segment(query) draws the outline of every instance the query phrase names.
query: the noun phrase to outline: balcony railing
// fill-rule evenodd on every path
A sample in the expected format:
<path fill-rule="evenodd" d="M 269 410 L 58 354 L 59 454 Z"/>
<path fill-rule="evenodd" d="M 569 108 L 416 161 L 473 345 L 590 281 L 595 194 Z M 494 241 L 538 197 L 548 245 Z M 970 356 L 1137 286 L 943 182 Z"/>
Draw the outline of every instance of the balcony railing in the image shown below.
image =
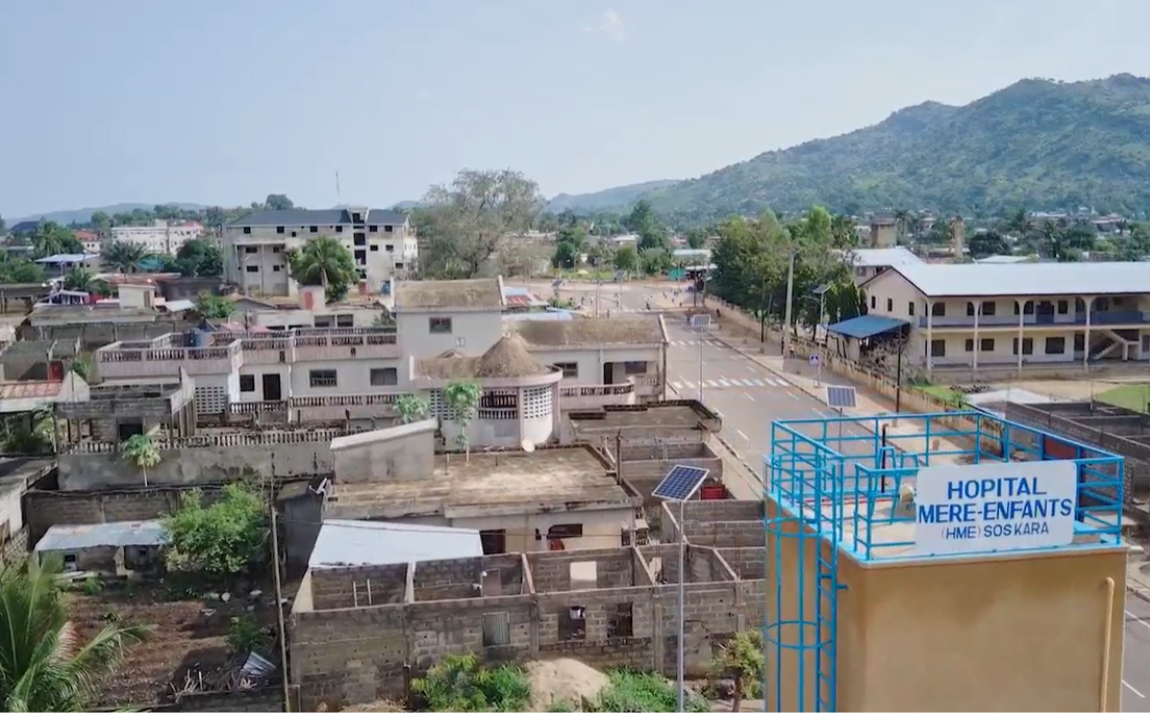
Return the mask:
<path fill-rule="evenodd" d="M 177 375 L 182 367 L 191 375 L 223 373 L 238 369 L 242 365 L 240 341 L 233 341 L 225 346 L 189 347 L 176 347 L 168 346 L 144 348 L 137 347 L 138 342 L 132 342 L 133 347 L 125 348 L 123 343 L 116 343 L 96 351 L 97 371 L 102 378 L 121 378 Z M 171 344 L 172 340 L 155 340 L 161 344 Z"/>
<path fill-rule="evenodd" d="M 1090 326 L 1109 326 L 1150 324 L 1150 312 L 1132 311 L 1103 311 L 1090 313 Z M 1081 326 L 1086 324 L 1086 314 L 1081 312 L 1073 314 L 1025 314 L 1022 321 L 1023 326 Z M 957 316 L 951 317 L 943 316 L 931 318 L 932 328 L 974 327 L 976 319 L 972 316 Z M 978 323 L 979 327 L 1017 327 L 1019 323 L 1019 315 L 999 315 L 987 316 L 979 316 Z M 918 318 L 918 326 L 925 329 L 929 319 L 924 316 Z"/>
<path fill-rule="evenodd" d="M 560 387 L 560 394 L 561 398 L 581 398 L 607 396 L 623 396 L 634 393 L 635 389 L 635 383 L 620 384 L 583 386 Z"/>

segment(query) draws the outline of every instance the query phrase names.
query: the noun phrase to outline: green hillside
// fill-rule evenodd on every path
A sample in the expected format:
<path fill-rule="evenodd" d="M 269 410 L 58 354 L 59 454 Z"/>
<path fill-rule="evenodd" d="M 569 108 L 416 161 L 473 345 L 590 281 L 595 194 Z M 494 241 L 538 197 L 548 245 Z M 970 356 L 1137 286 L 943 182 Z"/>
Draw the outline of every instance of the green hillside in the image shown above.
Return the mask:
<path fill-rule="evenodd" d="M 1141 215 L 1150 207 L 1150 79 L 1124 74 L 1102 80 L 1068 83 L 1027 79 L 960 108 L 931 102 L 900 110 L 879 124 L 837 137 L 812 141 L 785 150 L 769 152 L 703 176 L 645 193 L 658 211 L 720 218 L 733 212 L 756 213 L 769 206 L 778 210 L 802 209 L 816 202 L 847 212 L 898 208 L 987 213 L 1022 206 L 1038 209 L 1085 207 Z"/>
<path fill-rule="evenodd" d="M 560 213 L 565 210 L 580 211 L 599 211 L 625 208 L 635 201 L 644 193 L 673 185 L 678 181 L 666 180 L 658 180 L 612 188 L 587 194 L 559 194 L 548 202 L 547 210 L 554 213 Z"/>

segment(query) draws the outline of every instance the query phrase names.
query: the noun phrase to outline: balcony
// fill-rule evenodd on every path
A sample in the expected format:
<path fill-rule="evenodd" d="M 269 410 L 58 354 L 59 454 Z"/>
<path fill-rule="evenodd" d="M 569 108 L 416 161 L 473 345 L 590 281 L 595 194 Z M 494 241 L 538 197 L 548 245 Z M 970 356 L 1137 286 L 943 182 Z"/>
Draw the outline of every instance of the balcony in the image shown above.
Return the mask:
<path fill-rule="evenodd" d="M 1090 325 L 1095 326 L 1136 326 L 1150 324 L 1150 312 L 1132 311 L 1101 311 L 1090 313 Z M 1023 316 L 1022 324 L 1027 327 L 1040 326 L 1084 326 L 1086 322 L 1086 313 L 1073 314 L 1027 314 Z M 973 329 L 975 322 L 974 316 L 934 317 L 932 323 L 934 329 L 968 328 Z M 980 316 L 978 323 L 980 328 L 1018 327 L 1019 315 Z M 919 328 L 927 328 L 927 317 L 918 317 Z"/>
<path fill-rule="evenodd" d="M 592 409 L 603 406 L 634 405 L 636 391 L 634 382 L 624 384 L 577 386 L 560 387 L 560 410 L 568 410 Z"/>
<path fill-rule="evenodd" d="M 657 373 L 649 373 L 629 376 L 628 378 L 633 383 L 638 394 L 645 396 L 661 394 L 662 380 L 661 375 Z"/>
<path fill-rule="evenodd" d="M 117 342 L 96 351 L 96 370 L 101 379 L 116 379 L 178 376 L 181 368 L 191 375 L 226 374 L 239 369 L 243 361 L 240 341 L 226 335 L 216 335 L 218 343 L 211 346 L 193 347 L 184 346 L 185 339 L 183 335 L 169 334 L 150 341 Z"/>
<path fill-rule="evenodd" d="M 296 330 L 288 336 L 272 333 L 248 333 L 241 336 L 245 364 L 292 363 L 299 361 L 314 361 L 360 359 L 397 359 L 400 355 L 395 330 L 383 328 L 338 328 L 326 329 L 317 328 Z"/>

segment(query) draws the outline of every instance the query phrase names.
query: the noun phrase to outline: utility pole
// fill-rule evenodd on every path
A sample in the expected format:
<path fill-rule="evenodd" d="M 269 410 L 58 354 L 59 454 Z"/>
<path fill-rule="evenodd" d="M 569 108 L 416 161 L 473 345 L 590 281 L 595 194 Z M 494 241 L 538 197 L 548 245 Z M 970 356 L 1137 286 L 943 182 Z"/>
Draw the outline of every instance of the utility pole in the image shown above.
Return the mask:
<path fill-rule="evenodd" d="M 903 331 L 901 327 L 899 329 L 899 336 L 897 344 L 896 379 L 896 414 L 901 412 L 901 378 L 903 354 Z"/>
<path fill-rule="evenodd" d="M 794 281 L 795 255 L 795 249 L 792 244 L 790 251 L 786 293 L 785 313 L 783 339 L 783 359 L 785 360 L 790 353 L 791 340 L 792 308 Z"/>
<path fill-rule="evenodd" d="M 283 613 L 283 601 L 280 570 L 277 515 L 274 497 L 269 497 L 270 509 L 270 525 L 273 549 L 273 568 L 278 630 L 280 642 L 281 664 L 281 672 L 285 711 L 292 711 L 288 673 L 288 662 L 286 638 L 286 630 Z"/>

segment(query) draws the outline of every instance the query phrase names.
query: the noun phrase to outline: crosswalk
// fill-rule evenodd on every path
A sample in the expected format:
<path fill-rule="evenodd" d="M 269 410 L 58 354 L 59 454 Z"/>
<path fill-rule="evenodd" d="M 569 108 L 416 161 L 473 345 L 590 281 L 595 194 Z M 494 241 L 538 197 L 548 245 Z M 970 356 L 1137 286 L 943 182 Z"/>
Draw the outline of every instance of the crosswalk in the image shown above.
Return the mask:
<path fill-rule="evenodd" d="M 791 385 L 781 379 L 763 378 L 744 379 L 734 378 L 718 378 L 720 379 L 703 380 L 703 389 L 709 389 L 767 387 L 787 387 Z M 697 382 L 685 381 L 674 381 L 669 384 L 677 391 L 697 389 Z"/>
<path fill-rule="evenodd" d="M 672 346 L 689 347 L 693 346 L 696 347 L 700 345 L 700 341 L 703 341 L 703 343 L 709 343 L 705 340 L 668 340 L 668 345 Z"/>

